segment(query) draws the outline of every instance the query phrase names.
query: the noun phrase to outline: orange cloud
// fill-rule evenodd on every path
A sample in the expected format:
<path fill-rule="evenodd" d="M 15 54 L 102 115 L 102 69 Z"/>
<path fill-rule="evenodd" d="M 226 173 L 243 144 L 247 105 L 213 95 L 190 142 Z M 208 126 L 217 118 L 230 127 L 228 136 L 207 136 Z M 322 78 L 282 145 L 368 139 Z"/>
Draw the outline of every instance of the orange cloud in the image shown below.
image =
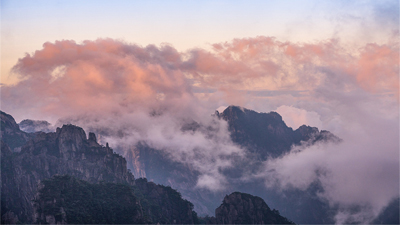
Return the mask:
<path fill-rule="evenodd" d="M 356 52 L 348 52 L 335 40 L 304 44 L 300 43 L 281 42 L 272 37 L 257 37 L 253 38 L 235 39 L 230 42 L 214 44 L 213 50 L 195 49 L 182 53 L 167 45 L 159 47 L 152 45 L 143 47 L 110 39 L 101 39 L 94 41 L 85 41 L 79 44 L 73 41 L 57 41 L 53 43 L 45 43 L 41 49 L 20 59 L 13 69 L 23 80 L 15 86 L 3 86 L 1 90 L 3 104 L 6 108 L 27 107 L 33 110 L 51 111 L 62 116 L 77 112 L 108 109 L 114 107 L 149 107 L 189 97 L 195 99 L 202 95 L 192 93 L 193 86 L 207 90 L 216 90 L 223 93 L 225 101 L 229 104 L 245 101 L 251 94 L 242 95 L 247 91 L 262 90 L 288 90 L 297 91 L 322 89 L 343 92 L 360 89 L 373 93 L 390 92 L 398 93 L 399 88 L 398 67 L 399 57 L 397 44 L 385 45 L 370 44 Z M 207 94 L 208 98 L 213 94 Z"/>

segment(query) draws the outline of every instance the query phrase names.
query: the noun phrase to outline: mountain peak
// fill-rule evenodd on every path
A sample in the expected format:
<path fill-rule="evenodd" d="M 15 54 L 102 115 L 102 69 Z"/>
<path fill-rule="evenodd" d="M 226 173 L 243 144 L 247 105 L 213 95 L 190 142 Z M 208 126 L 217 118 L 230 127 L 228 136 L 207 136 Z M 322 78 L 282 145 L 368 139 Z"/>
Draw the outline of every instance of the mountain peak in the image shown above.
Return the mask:
<path fill-rule="evenodd" d="M 16 152 L 20 151 L 22 145 L 24 145 L 28 140 L 34 136 L 34 134 L 28 134 L 20 130 L 20 129 L 14 118 L 10 115 L 2 111 L 0 111 L 0 119 L 1 123 L 0 126 L 1 130 L 0 139 L 2 139 L 9 147 L 12 151 Z"/>
<path fill-rule="evenodd" d="M 314 144 L 316 141 L 327 140 L 336 140 L 335 136 L 327 131 L 321 132 L 315 127 L 303 125 L 293 132 L 293 129 L 287 126 L 283 120 L 281 115 L 276 112 L 261 113 L 241 107 L 231 105 L 225 109 L 223 113 L 216 114 L 218 118 L 223 119 L 228 122 L 232 140 L 240 145 L 248 147 L 249 151 L 256 152 L 260 155 L 263 160 L 270 156 L 275 157 L 279 156 L 289 151 L 293 145 L 299 145 L 303 141 L 307 141 L 311 140 Z"/>
<path fill-rule="evenodd" d="M 283 121 L 282 118 L 282 117 L 279 113 L 272 111 L 268 113 L 260 112 L 262 113 L 249 109 L 239 106 L 231 105 L 227 107 L 221 114 L 228 115 L 234 115 L 255 114 L 261 114 L 268 115 L 275 119 Z"/>
<path fill-rule="evenodd" d="M 277 210 L 271 210 L 262 198 L 248 194 L 238 192 L 234 192 L 224 198 L 223 202 L 215 211 L 216 222 L 219 224 L 293 224 L 288 219 L 280 215 Z"/>
<path fill-rule="evenodd" d="M 74 125 L 69 124 L 67 125 L 63 125 L 62 128 L 57 128 L 56 133 L 58 139 L 59 149 L 64 151 L 64 153 L 69 152 L 73 152 L 80 151 L 84 146 L 84 142 L 87 140 L 85 131 L 81 128 Z"/>
<path fill-rule="evenodd" d="M 19 129 L 19 127 L 14 118 L 10 115 L 2 111 L 0 111 L 1 126 L 2 126 L 1 130 L 6 129 Z"/>

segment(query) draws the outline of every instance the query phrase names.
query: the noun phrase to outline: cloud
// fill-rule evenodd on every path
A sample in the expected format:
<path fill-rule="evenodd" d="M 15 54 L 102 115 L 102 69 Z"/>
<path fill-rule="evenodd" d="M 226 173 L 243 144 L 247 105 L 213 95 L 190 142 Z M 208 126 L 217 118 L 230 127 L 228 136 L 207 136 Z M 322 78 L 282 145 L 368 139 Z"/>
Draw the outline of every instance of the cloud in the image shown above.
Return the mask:
<path fill-rule="evenodd" d="M 296 129 L 302 125 L 306 125 L 316 127 L 321 129 L 322 125 L 322 123 L 320 120 L 320 116 L 315 112 L 309 112 L 305 110 L 290 106 L 282 105 L 276 109 L 276 113 L 277 111 L 283 118 L 283 119 L 287 125 L 288 126 L 294 128 L 292 129 Z"/>
<path fill-rule="evenodd" d="M 220 171 L 233 166 L 233 157 L 245 157 L 245 151 L 231 142 L 225 122 L 213 119 L 210 115 L 221 105 L 237 104 L 262 112 L 276 110 L 282 114 L 285 122 L 294 128 L 303 123 L 331 131 L 344 140 L 341 145 L 318 145 L 296 150 L 284 157 L 266 162 L 265 169 L 257 175 L 274 181 L 281 188 L 293 187 L 303 189 L 317 179 L 323 184 L 324 190 L 319 196 L 338 206 L 343 210 L 337 216 L 338 222 L 355 220 L 370 221 L 363 213 L 374 215 L 398 193 L 398 128 L 399 70 L 398 41 L 391 41 L 386 44 L 369 44 L 358 49 L 348 49 L 339 40 L 333 39 L 310 43 L 283 42 L 271 37 L 254 37 L 213 44 L 211 50 L 195 48 L 182 53 L 168 45 L 144 47 L 111 39 L 102 39 L 78 43 L 66 40 L 43 44 L 43 48 L 21 58 L 12 70 L 20 77 L 20 82 L 14 85 L 1 85 L 1 108 L 19 120 L 27 118 L 45 120 L 54 123 L 71 122 L 98 133 L 113 146 L 124 145 L 127 149 L 142 141 L 154 148 L 162 151 L 174 161 L 192 165 L 199 174 L 198 187 L 219 191 L 229 185 Z M 195 121 L 201 128 L 192 130 L 182 130 L 182 127 Z M 355 206 L 362 207 L 361 211 L 348 210 Z"/>
<path fill-rule="evenodd" d="M 151 45 L 144 47 L 110 39 L 101 39 L 94 41 L 88 41 L 78 44 L 73 41 L 58 41 L 54 43 L 45 43 L 41 49 L 20 59 L 12 70 L 23 80 L 14 86 L 2 86 L 1 91 L 4 108 L 9 111 L 18 111 L 17 107 L 23 107 L 34 115 L 52 114 L 61 117 L 84 111 L 100 110 L 122 106 L 143 105 L 159 105 L 161 100 L 168 102 L 186 95 L 206 100 L 218 93 L 227 104 L 238 103 L 245 104 L 256 95 L 251 91 L 313 91 L 330 85 L 348 92 L 361 88 L 368 92 L 398 95 L 398 47 L 397 43 L 385 45 L 369 44 L 355 52 L 347 52 L 337 40 L 330 40 L 308 44 L 281 42 L 271 37 L 258 37 L 254 38 L 236 39 L 232 41 L 213 45 L 213 50 L 193 49 L 184 53 L 180 52 L 168 45 L 158 47 Z M 194 87 L 198 90 L 216 90 L 212 93 L 194 93 Z M 213 105 L 214 109 L 220 105 Z"/>
<path fill-rule="evenodd" d="M 399 197 L 399 142 L 398 117 L 392 113 L 386 114 L 381 113 L 382 106 L 372 105 L 376 100 L 366 98 L 364 103 L 358 106 L 342 104 L 335 106 L 337 111 L 348 111 L 358 109 L 354 114 L 348 113 L 340 113 L 340 129 L 336 129 L 336 135 L 344 139 L 340 144 L 324 143 L 310 146 L 294 147 L 290 153 L 280 158 L 270 160 L 264 163 L 264 167 L 257 176 L 264 177 L 267 186 L 282 189 L 295 188 L 305 190 L 315 181 L 319 181 L 324 189 L 318 195 L 322 198 L 327 200 L 331 205 L 339 208 L 339 212 L 335 218 L 338 224 L 355 222 L 360 223 L 370 223 L 392 199 Z M 398 109 L 392 108 L 385 111 L 392 111 L 398 114 Z M 368 111 L 361 110 L 368 105 Z"/>

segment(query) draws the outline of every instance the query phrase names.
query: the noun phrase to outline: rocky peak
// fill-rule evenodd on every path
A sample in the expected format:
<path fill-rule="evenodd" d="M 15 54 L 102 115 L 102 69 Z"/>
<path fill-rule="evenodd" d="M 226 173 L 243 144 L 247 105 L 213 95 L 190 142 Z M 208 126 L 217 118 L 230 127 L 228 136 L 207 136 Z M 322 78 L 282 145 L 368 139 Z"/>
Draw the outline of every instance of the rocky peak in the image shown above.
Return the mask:
<path fill-rule="evenodd" d="M 327 141 L 331 141 L 337 143 L 341 141 L 343 141 L 342 140 L 330 132 L 325 130 L 323 130 L 319 131 L 319 129 L 315 127 L 311 127 L 306 125 L 303 125 L 294 131 L 296 138 L 302 141 L 310 142 L 307 144 L 313 144 L 318 141 L 322 141 L 326 142 Z"/>
<path fill-rule="evenodd" d="M 56 132 L 59 138 L 71 140 L 75 140 L 79 142 L 86 140 L 86 135 L 85 131 L 81 128 L 77 126 L 70 124 L 66 125 L 63 125 L 62 128 L 57 128 Z"/>
<path fill-rule="evenodd" d="M 281 155 L 289 151 L 293 145 L 298 145 L 302 143 L 311 140 L 312 144 L 318 141 L 335 140 L 340 139 L 326 131 L 319 131 L 318 128 L 304 125 L 293 131 L 293 129 L 287 126 L 280 115 L 276 112 L 262 113 L 236 106 L 229 106 L 222 112 L 224 113 L 215 114 L 218 118 L 226 120 L 229 126 L 229 130 L 233 141 L 240 145 L 248 148 L 253 153 L 260 156 L 263 160 L 271 156 L 276 157 Z"/>
<path fill-rule="evenodd" d="M 219 113 L 219 115 L 225 117 L 238 118 L 240 116 L 244 115 L 245 111 L 244 111 L 245 109 L 241 107 L 230 105 L 232 106 L 228 106 L 222 113 Z"/>
<path fill-rule="evenodd" d="M 257 154 L 261 154 L 261 158 L 266 159 L 269 155 L 276 156 L 290 150 L 291 145 L 295 142 L 290 134 L 294 131 L 286 125 L 279 114 L 275 112 L 265 113 L 260 113 L 240 107 L 234 106 L 229 106 L 224 112 L 218 115 L 219 118 L 227 121 L 229 126 L 229 132 L 230 130 L 232 140 L 238 144 L 246 147 Z"/>
<path fill-rule="evenodd" d="M 1 127 L 2 132 L 5 129 L 18 130 L 19 128 L 18 124 L 16 122 L 12 116 L 2 111 L 0 111 Z"/>
<path fill-rule="evenodd" d="M 18 129 L 18 133 L 12 133 L 2 139 L 6 143 L 2 143 L 2 164 L 2 195 L 7 196 L 5 203 L 2 207 L 11 215 L 17 215 L 17 219 L 21 222 L 31 223 L 35 221 L 34 209 L 32 201 L 37 190 L 39 182 L 55 175 L 69 175 L 93 183 L 105 182 L 122 183 L 134 185 L 134 177 L 127 169 L 126 161 L 122 156 L 113 153 L 111 148 L 102 146 L 97 143 L 94 134 L 90 134 L 88 140 L 85 132 L 82 128 L 72 125 L 64 125 L 60 128 L 57 128 L 56 132 L 47 133 L 41 132 L 36 133 L 34 138 L 24 144 L 19 154 L 11 154 L 6 147 L 7 141 L 12 143 L 20 133 L 27 134 Z"/>
<path fill-rule="evenodd" d="M 11 150 L 15 152 L 19 152 L 20 150 L 22 145 L 24 145 L 27 141 L 35 136 L 35 134 L 29 134 L 24 132 L 20 130 L 18 124 L 17 124 L 12 116 L 4 112 L 0 111 L 0 122 L 1 120 L 0 129 L 1 127 L 0 139 L 1 139 L 9 146 Z"/>
<path fill-rule="evenodd" d="M 318 134 L 319 132 L 318 128 L 314 127 L 312 127 L 305 125 L 303 125 L 294 131 L 294 132 L 299 135 L 300 135 L 302 139 L 307 139 L 312 135 Z"/>
<path fill-rule="evenodd" d="M 84 147 L 84 143 L 86 140 L 86 134 L 84 130 L 81 128 L 70 124 L 68 125 L 63 125 L 62 128 L 58 128 L 57 127 L 56 134 L 58 141 L 58 145 L 61 152 L 64 156 L 65 157 L 67 156 L 69 152 L 75 152 L 82 151 L 83 147 Z"/>
<path fill-rule="evenodd" d="M 272 111 L 268 113 L 259 113 L 253 110 L 248 109 L 241 107 L 232 105 L 228 107 L 221 113 L 215 114 L 226 119 L 240 119 L 241 117 L 248 116 L 260 116 L 276 120 L 278 122 L 283 122 L 281 115 L 276 112 Z"/>
<path fill-rule="evenodd" d="M 215 211 L 215 218 L 217 224 L 292 224 L 292 222 L 287 219 L 279 214 L 278 210 L 271 210 L 262 198 L 248 194 L 238 192 L 234 192 L 224 198 L 223 202 Z"/>
<path fill-rule="evenodd" d="M 97 143 L 96 135 L 94 133 L 90 132 L 89 133 L 88 141 L 95 142 Z"/>
<path fill-rule="evenodd" d="M 91 132 L 89 132 L 88 142 L 91 147 L 99 147 L 101 146 L 97 143 L 97 139 L 95 134 Z M 106 148 L 110 148 L 108 146 L 108 142 Z"/>

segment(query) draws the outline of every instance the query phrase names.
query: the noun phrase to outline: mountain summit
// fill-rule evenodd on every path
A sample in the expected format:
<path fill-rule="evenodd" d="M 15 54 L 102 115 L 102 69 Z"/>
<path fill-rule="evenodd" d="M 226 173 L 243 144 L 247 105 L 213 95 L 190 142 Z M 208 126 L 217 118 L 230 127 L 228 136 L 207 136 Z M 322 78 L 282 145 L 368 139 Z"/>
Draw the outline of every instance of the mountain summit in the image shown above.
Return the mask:
<path fill-rule="evenodd" d="M 295 130 L 287 126 L 280 115 L 276 112 L 260 113 L 244 108 L 236 106 L 228 106 L 222 113 L 216 112 L 218 118 L 228 121 L 229 129 L 233 141 L 240 145 L 248 148 L 253 153 L 258 154 L 264 161 L 268 156 L 277 157 L 289 151 L 293 145 L 298 145 L 302 142 L 310 142 L 314 143 L 318 141 L 339 141 L 340 139 L 328 131 L 323 130 L 319 132 L 318 128 L 304 125 Z"/>

